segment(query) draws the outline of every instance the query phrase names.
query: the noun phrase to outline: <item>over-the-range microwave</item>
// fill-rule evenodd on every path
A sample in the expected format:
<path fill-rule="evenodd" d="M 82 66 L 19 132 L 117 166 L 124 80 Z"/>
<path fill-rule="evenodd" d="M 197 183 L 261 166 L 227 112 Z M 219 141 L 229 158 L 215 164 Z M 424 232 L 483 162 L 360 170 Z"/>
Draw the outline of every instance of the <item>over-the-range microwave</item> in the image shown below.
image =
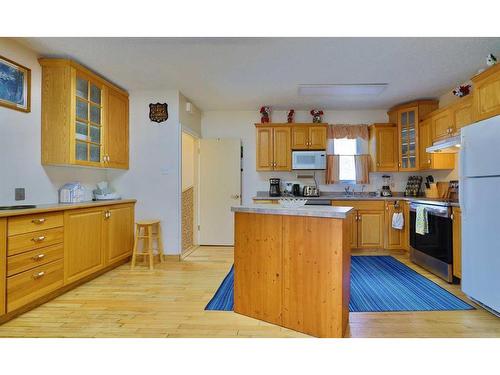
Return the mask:
<path fill-rule="evenodd" d="M 326 169 L 326 151 L 292 151 L 292 170 L 322 170 Z"/>

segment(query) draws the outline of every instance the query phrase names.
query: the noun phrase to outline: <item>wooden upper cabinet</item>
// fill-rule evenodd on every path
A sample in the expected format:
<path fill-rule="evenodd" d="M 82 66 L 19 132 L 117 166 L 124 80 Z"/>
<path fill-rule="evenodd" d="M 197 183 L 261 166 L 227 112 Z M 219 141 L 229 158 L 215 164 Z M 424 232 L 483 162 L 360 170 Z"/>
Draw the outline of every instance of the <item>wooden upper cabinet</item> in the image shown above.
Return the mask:
<path fill-rule="evenodd" d="M 125 258 L 131 255 L 132 253 L 134 238 L 134 204 L 128 204 L 126 205 L 112 206 L 107 209 L 108 217 L 104 219 L 105 228 L 103 232 L 105 237 L 106 255 L 106 262 L 109 264 Z"/>
<path fill-rule="evenodd" d="M 291 148 L 295 150 L 303 150 L 308 149 L 309 135 L 308 127 L 306 126 L 294 126 L 292 129 L 292 137 Z"/>
<path fill-rule="evenodd" d="M 419 144 L 420 156 L 419 165 L 420 169 L 425 170 L 431 168 L 431 154 L 427 153 L 426 148 L 432 145 L 432 118 L 424 120 L 419 124 Z"/>
<path fill-rule="evenodd" d="M 289 127 L 277 127 L 273 129 L 273 143 L 274 165 L 274 170 L 281 171 L 287 171 L 291 170 L 291 149 L 290 145 L 291 131 Z"/>
<path fill-rule="evenodd" d="M 308 130 L 309 149 L 314 150 L 325 150 L 327 145 L 327 126 L 310 126 Z"/>
<path fill-rule="evenodd" d="M 463 127 L 472 123 L 473 121 L 472 115 L 473 96 L 469 95 L 468 97 L 462 98 L 456 103 L 452 106 L 453 116 L 453 120 L 455 131 L 456 132 Z"/>
<path fill-rule="evenodd" d="M 274 157 L 273 152 L 273 127 L 256 127 L 256 169 L 260 171 L 269 171 L 273 170 Z"/>
<path fill-rule="evenodd" d="M 446 153 L 428 153 L 425 148 L 432 146 L 433 142 L 432 132 L 433 116 L 420 122 L 419 127 L 419 165 L 421 170 L 430 170 L 453 169 L 455 168 L 455 155 Z"/>
<path fill-rule="evenodd" d="M 263 126 L 259 124 L 256 124 L 256 171 L 270 171 L 274 170 L 279 171 L 291 171 L 291 128 L 288 126 Z"/>
<path fill-rule="evenodd" d="M 435 141 L 444 139 L 449 137 L 454 134 L 455 130 L 453 119 L 453 114 L 451 108 L 444 108 L 432 114 L 431 118 L 432 122 L 432 139 Z"/>
<path fill-rule="evenodd" d="M 299 125 L 291 124 L 292 133 L 292 137 L 291 148 L 294 150 L 325 150 L 327 143 L 327 124 L 319 125 Z"/>
<path fill-rule="evenodd" d="M 489 68 L 488 69 L 472 78 L 474 88 L 473 95 L 473 121 L 478 121 L 492 117 L 500 114 L 500 63 Z"/>
<path fill-rule="evenodd" d="M 372 163 L 371 170 L 375 172 L 387 172 L 398 171 L 398 130 L 396 126 L 392 124 L 375 124 L 369 127 L 369 147 Z"/>
<path fill-rule="evenodd" d="M 101 206 L 96 208 L 76 210 L 69 210 L 65 212 L 64 217 L 65 236 L 64 243 L 64 279 L 66 284 L 76 281 L 97 271 L 104 266 L 103 238 L 104 210 Z"/>
<path fill-rule="evenodd" d="M 128 97 L 117 90 L 109 89 L 107 92 L 107 121 L 106 146 L 105 161 L 108 167 L 124 169 L 128 169 L 129 163 L 129 104 Z"/>
<path fill-rule="evenodd" d="M 398 166 L 400 171 L 415 171 L 419 170 L 419 155 L 420 151 L 419 146 L 419 123 L 421 119 L 429 113 L 437 109 L 439 103 L 435 100 L 419 100 L 399 105 L 389 110 L 388 115 L 391 122 L 396 121 L 398 125 L 398 151 L 399 157 Z"/>
<path fill-rule="evenodd" d="M 102 168 L 110 167 L 128 169 L 128 94 L 84 67 L 70 60 L 60 59 L 39 59 L 42 69 L 42 164 L 49 165 L 79 165 Z"/>

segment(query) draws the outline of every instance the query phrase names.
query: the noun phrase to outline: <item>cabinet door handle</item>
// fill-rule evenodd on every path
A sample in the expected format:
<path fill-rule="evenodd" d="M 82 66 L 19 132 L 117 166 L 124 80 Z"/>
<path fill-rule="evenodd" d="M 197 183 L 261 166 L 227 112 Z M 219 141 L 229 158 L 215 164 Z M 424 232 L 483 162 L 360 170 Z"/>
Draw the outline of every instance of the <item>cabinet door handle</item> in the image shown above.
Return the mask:
<path fill-rule="evenodd" d="M 42 260 L 45 256 L 46 255 L 42 253 L 32 257 L 32 260 L 37 261 L 38 261 Z"/>
<path fill-rule="evenodd" d="M 33 279 L 38 279 L 44 276 L 46 274 L 44 273 L 46 272 L 43 271 L 39 272 L 35 274 L 32 275 Z"/>
<path fill-rule="evenodd" d="M 46 236 L 38 236 L 40 237 L 36 237 L 32 238 L 32 241 L 35 242 L 41 242 L 45 240 L 46 238 Z"/>
<path fill-rule="evenodd" d="M 42 224 L 47 220 L 44 218 L 39 218 L 37 219 L 33 219 L 31 222 L 34 224 Z"/>

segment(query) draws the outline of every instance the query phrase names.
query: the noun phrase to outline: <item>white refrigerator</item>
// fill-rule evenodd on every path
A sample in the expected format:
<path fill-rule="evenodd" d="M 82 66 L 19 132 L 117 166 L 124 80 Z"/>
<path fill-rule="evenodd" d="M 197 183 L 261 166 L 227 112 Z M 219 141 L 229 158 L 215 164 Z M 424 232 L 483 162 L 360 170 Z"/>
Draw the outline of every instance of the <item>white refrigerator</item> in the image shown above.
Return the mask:
<path fill-rule="evenodd" d="M 461 133 L 460 172 L 460 202 L 462 214 L 462 289 L 465 294 L 497 314 L 500 314 L 500 115 L 462 128 Z"/>

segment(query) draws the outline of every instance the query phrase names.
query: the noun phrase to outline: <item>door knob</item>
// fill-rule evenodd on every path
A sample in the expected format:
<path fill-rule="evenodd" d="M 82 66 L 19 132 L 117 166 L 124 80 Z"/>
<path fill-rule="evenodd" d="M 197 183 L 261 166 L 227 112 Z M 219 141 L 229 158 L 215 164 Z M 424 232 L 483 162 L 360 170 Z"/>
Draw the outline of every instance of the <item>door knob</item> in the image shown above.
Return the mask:
<path fill-rule="evenodd" d="M 234 199 L 239 199 L 240 197 L 240 195 L 239 194 L 238 194 L 231 195 L 231 198 Z"/>

